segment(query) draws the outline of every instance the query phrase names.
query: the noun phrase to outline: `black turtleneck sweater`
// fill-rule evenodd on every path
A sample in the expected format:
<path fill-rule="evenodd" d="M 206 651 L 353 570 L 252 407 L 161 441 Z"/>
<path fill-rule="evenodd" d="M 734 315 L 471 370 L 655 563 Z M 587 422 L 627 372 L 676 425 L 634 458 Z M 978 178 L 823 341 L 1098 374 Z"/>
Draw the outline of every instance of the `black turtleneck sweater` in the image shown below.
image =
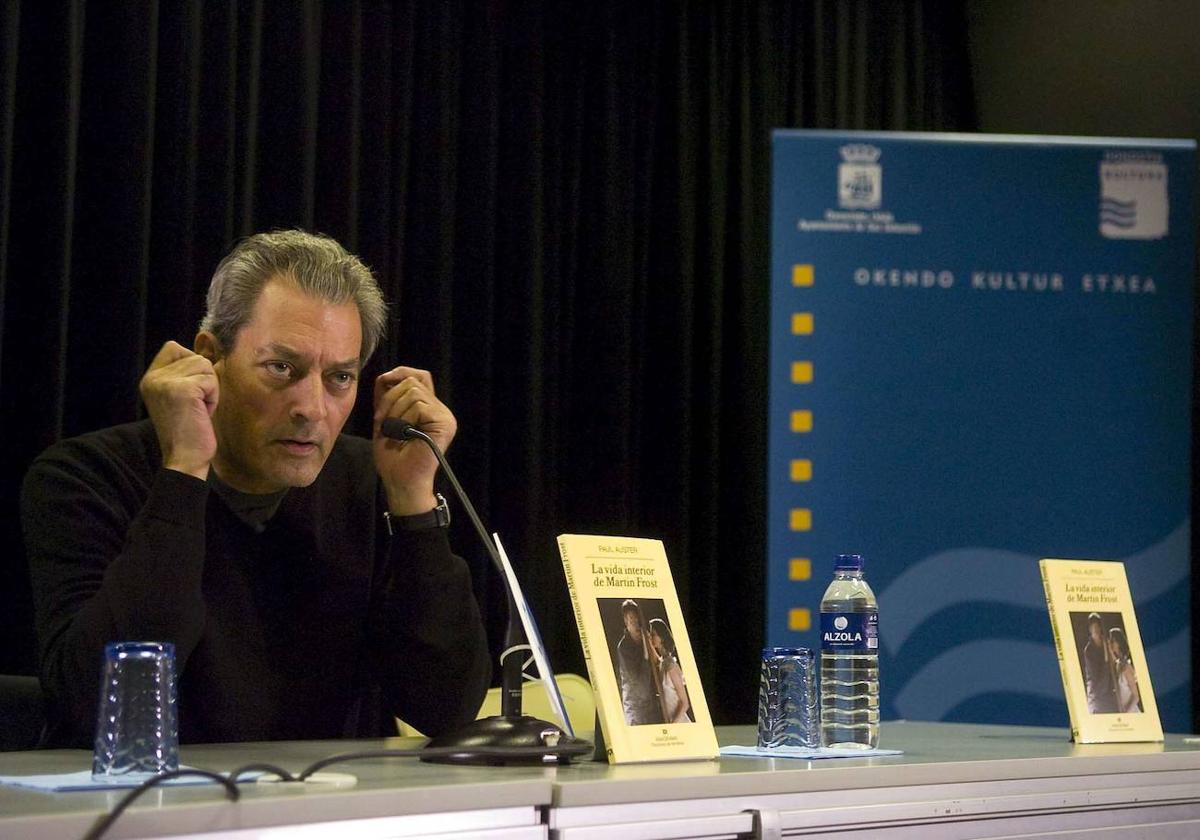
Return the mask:
<path fill-rule="evenodd" d="M 185 743 L 393 735 L 393 715 L 432 735 L 473 718 L 491 677 L 485 636 L 465 563 L 451 553 L 444 529 L 387 532 L 381 515 L 385 507 L 368 440 L 342 435 L 314 484 L 289 490 L 265 524 L 257 528 L 240 516 L 204 481 L 164 468 L 152 423 L 143 420 L 63 441 L 39 456 L 27 474 L 22 495 L 22 519 L 36 609 L 41 680 L 50 705 L 50 745 L 90 747 L 94 729 L 104 644 L 115 641 L 166 641 L 176 645 L 180 738 Z"/>

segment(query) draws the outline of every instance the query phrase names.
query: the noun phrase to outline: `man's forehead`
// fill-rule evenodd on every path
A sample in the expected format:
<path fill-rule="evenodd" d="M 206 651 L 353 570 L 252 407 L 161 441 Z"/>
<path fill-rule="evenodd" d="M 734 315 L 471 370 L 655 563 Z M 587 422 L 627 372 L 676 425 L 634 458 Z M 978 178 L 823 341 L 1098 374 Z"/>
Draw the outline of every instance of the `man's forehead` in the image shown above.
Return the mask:
<path fill-rule="evenodd" d="M 303 287 L 293 276 L 285 274 L 275 274 L 263 284 L 253 302 L 249 316 L 249 322 L 263 316 L 268 310 L 281 308 L 288 312 L 298 306 L 312 306 L 335 309 L 353 309 L 356 314 L 358 310 L 357 304 L 353 298 L 333 299 Z"/>
<path fill-rule="evenodd" d="M 334 357 L 329 366 L 351 362 L 359 366 L 362 347 L 362 323 L 358 306 L 353 300 L 332 301 L 303 289 L 291 277 L 276 275 L 263 286 L 254 303 L 249 317 L 239 330 L 235 340 L 235 346 L 240 344 L 256 358 L 274 354 L 285 354 L 297 360 L 312 359 L 317 356 Z"/>

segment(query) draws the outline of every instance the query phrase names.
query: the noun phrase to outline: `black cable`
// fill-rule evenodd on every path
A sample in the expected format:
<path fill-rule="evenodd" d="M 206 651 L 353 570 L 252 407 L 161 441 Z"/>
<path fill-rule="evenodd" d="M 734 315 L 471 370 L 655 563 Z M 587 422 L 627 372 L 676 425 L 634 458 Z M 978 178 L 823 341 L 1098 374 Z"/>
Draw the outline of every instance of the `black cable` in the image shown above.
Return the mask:
<path fill-rule="evenodd" d="M 113 810 L 100 819 L 81 840 L 99 840 L 131 804 L 146 791 L 171 779 L 187 776 L 200 776 L 221 784 L 232 801 L 238 801 L 240 794 L 236 784 L 244 774 L 258 771 L 278 776 L 283 782 L 304 782 L 319 770 L 334 764 L 377 758 L 419 758 L 424 756 L 459 755 L 483 758 L 523 758 L 581 754 L 593 750 L 590 744 L 556 747 L 514 746 L 479 747 L 466 750 L 456 747 L 366 750 L 331 755 L 312 763 L 299 773 L 294 775 L 288 771 L 270 763 L 252 763 L 236 769 L 227 776 L 210 771 L 192 768 L 169 772 L 152 778 L 133 789 L 114 806 Z"/>
<path fill-rule="evenodd" d="M 581 744 L 576 745 L 548 746 L 484 746 L 468 748 L 456 747 L 428 747 L 417 749 L 382 749 L 338 754 L 318 760 L 296 775 L 296 780 L 304 781 L 319 770 L 334 764 L 365 759 L 378 758 L 461 756 L 485 758 L 534 758 L 591 753 L 594 749 L 591 744 Z"/>
<path fill-rule="evenodd" d="M 323 768 L 335 764 L 358 760 L 376 758 L 390 758 L 419 757 L 425 752 L 421 749 L 379 749 L 337 754 L 321 759 L 311 764 L 295 776 L 297 781 L 304 781 Z"/>
<path fill-rule="evenodd" d="M 172 779 L 188 776 L 200 776 L 216 782 L 223 786 L 231 801 L 238 801 L 240 792 L 232 781 L 217 773 L 205 770 L 189 768 L 164 773 L 153 777 L 132 790 L 118 802 L 112 811 L 100 818 L 81 840 L 98 840 L 115 822 L 119 817 L 137 798 L 150 789 Z"/>
<path fill-rule="evenodd" d="M 244 774 L 252 772 L 258 772 L 267 773 L 279 777 L 280 781 L 287 782 L 298 781 L 299 780 L 288 771 L 268 763 L 252 763 L 241 767 L 229 774 L 229 780 L 235 784 L 240 781 L 240 777 Z"/>

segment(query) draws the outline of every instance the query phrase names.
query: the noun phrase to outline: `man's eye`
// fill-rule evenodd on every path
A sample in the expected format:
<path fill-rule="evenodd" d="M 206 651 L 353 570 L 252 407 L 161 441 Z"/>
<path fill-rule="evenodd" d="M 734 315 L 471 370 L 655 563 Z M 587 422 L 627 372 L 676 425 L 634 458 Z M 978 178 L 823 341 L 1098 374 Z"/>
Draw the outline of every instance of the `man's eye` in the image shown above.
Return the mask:
<path fill-rule="evenodd" d="M 285 378 L 289 377 L 292 371 L 292 367 L 289 363 L 280 361 L 266 362 L 265 367 L 270 374 L 277 377 Z"/>
<path fill-rule="evenodd" d="M 343 388 L 349 387 L 356 381 L 356 376 L 351 372 L 336 372 L 331 375 L 331 380 L 335 386 Z"/>

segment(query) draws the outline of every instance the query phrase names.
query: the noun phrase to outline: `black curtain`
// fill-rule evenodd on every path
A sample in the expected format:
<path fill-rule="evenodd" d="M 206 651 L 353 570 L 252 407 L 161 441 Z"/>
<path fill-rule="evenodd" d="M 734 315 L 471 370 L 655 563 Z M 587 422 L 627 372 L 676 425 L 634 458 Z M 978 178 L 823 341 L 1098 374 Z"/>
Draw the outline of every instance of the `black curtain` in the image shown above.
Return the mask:
<path fill-rule="evenodd" d="M 666 544 L 714 717 L 719 723 L 752 719 L 764 617 L 766 401 L 770 128 L 971 129 L 973 122 L 964 15 L 956 4 L 908 2 L 287 2 L 221 0 L 128 3 L 9 0 L 0 11 L 0 407 L 3 419 L 3 538 L 0 671 L 33 672 L 35 652 L 15 505 L 21 476 L 35 453 L 61 437 L 139 417 L 137 380 L 160 344 L 170 337 L 191 344 L 214 263 L 240 235 L 296 225 L 334 235 L 375 269 L 393 308 L 389 331 L 367 374 L 400 361 L 429 368 L 461 423 L 451 457 L 489 525 L 500 532 L 523 578 L 558 669 L 584 670 L 554 539 L 560 531 L 654 536 Z M 455 544 L 472 562 L 493 630 L 502 602 L 470 533 L 459 522 Z M 368 386 L 349 431 L 366 430 Z"/>

